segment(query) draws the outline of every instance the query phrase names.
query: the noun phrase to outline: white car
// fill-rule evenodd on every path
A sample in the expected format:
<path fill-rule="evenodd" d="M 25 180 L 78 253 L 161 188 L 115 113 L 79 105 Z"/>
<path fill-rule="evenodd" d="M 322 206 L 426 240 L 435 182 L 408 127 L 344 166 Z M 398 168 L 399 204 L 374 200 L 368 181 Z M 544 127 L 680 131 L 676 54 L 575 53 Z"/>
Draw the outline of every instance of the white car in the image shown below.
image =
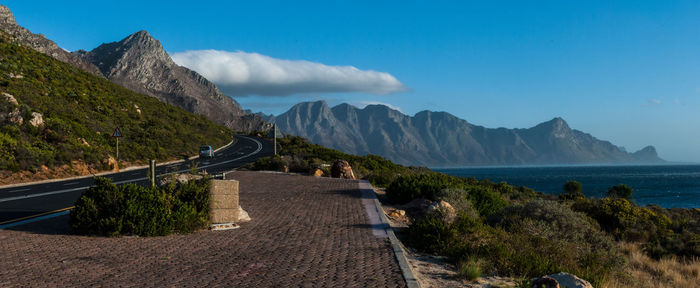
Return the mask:
<path fill-rule="evenodd" d="M 204 146 L 200 146 L 200 149 L 199 154 L 200 158 L 213 158 L 214 156 L 214 151 L 212 147 L 208 145 L 202 145 Z"/>

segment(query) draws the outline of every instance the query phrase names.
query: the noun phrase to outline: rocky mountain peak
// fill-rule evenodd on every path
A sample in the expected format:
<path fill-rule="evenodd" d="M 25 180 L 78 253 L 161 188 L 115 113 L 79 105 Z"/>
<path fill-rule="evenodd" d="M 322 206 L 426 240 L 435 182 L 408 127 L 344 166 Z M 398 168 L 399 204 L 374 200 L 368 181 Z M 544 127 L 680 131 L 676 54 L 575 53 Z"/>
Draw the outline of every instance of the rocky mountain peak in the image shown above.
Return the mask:
<path fill-rule="evenodd" d="M 6 24 L 17 25 L 16 21 L 13 14 L 7 6 L 1 5 L 0 6 L 0 23 L 2 24 Z"/>
<path fill-rule="evenodd" d="M 564 138 L 571 134 L 571 129 L 566 121 L 560 117 L 556 117 L 551 120 L 540 124 L 530 129 L 555 136 L 553 137 L 557 138 Z"/>
<path fill-rule="evenodd" d="M 178 65 L 172 60 L 158 40 L 153 38 L 145 29 L 132 34 L 117 42 L 105 43 L 88 52 L 78 52 L 74 54 L 96 65 L 109 80 L 134 91 L 155 97 L 162 101 L 182 108 L 189 111 L 206 116 L 213 121 L 237 131 L 261 130 L 268 125 L 260 117 L 251 114 L 247 115 L 236 101 L 225 95 L 212 83 L 196 72 Z"/>
<path fill-rule="evenodd" d="M 125 50 L 133 49 L 137 49 L 142 52 L 149 52 L 161 54 L 167 54 L 159 41 L 151 36 L 146 30 L 141 30 L 130 35 L 125 38 L 119 42 L 121 48 Z M 169 59 L 171 58 L 165 57 Z"/>

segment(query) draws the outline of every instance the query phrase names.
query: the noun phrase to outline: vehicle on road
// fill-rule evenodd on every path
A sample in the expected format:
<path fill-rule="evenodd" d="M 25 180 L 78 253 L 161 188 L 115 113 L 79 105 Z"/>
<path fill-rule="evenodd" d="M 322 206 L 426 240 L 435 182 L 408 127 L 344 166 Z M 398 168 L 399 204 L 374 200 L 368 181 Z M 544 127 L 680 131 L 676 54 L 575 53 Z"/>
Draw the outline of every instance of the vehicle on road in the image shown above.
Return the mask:
<path fill-rule="evenodd" d="M 202 145 L 204 146 L 200 146 L 199 156 L 202 158 L 213 158 L 214 156 L 214 151 L 212 147 L 208 145 Z"/>

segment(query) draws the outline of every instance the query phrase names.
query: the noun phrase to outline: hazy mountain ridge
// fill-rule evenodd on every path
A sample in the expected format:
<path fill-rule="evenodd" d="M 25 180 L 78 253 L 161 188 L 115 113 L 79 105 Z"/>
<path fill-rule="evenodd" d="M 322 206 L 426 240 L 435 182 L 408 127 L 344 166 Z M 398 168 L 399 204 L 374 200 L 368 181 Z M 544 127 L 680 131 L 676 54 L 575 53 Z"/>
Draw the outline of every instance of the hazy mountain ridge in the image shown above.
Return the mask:
<path fill-rule="evenodd" d="M 556 118 L 527 129 L 487 128 L 469 123 L 446 112 L 420 111 L 412 117 L 383 105 L 369 105 L 362 109 L 346 104 L 330 107 L 323 101 L 298 103 L 288 111 L 277 116 L 267 116 L 267 120 L 276 123 L 281 130 L 287 133 L 308 138 L 313 142 L 349 153 L 361 155 L 376 154 L 402 164 L 438 166 L 567 164 L 583 164 L 602 163 L 611 164 L 634 163 L 653 163 L 664 162 L 658 156 L 654 147 L 650 146 L 631 154 L 606 141 L 600 140 L 586 133 L 570 128 L 562 118 Z"/>

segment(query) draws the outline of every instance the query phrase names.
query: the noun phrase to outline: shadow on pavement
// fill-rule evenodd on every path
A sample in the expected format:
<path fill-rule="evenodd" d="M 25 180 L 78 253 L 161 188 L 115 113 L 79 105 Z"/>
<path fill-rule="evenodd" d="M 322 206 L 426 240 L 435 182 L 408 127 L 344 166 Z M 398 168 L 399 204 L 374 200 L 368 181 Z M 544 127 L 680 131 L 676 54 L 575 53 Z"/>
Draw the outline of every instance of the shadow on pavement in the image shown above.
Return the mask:
<path fill-rule="evenodd" d="M 56 217 L 35 222 L 20 225 L 8 228 L 5 230 L 20 231 L 38 234 L 63 235 L 70 235 L 69 215 L 62 215 Z"/>

